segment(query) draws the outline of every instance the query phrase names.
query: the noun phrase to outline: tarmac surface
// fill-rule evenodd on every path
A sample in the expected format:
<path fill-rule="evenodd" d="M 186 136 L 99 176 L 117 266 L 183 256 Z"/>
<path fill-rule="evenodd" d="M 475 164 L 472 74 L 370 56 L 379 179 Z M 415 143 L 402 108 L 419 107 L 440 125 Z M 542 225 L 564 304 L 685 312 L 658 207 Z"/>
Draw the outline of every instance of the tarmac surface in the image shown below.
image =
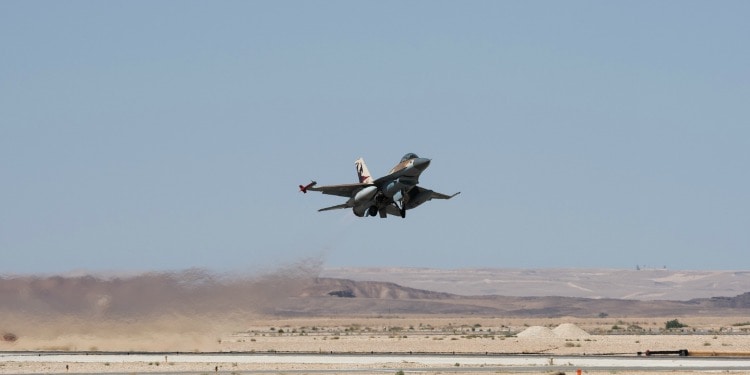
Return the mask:
<path fill-rule="evenodd" d="M 555 356 L 533 355 L 483 355 L 335 354 L 286 354 L 222 353 L 200 354 L 166 353 L 104 353 L 24 352 L 0 352 L 0 373 L 28 373 L 38 371 L 55 374 L 94 373 L 99 371 L 115 374 L 149 373 L 154 374 L 197 373 L 275 373 L 309 373 L 313 374 L 366 373 L 393 373 L 397 371 L 427 373 L 560 373 L 574 374 L 579 369 L 583 369 L 584 373 L 664 373 L 668 372 L 693 373 L 722 371 L 744 373 L 750 373 L 750 361 L 746 358 L 715 358 L 612 356 Z M 102 366 L 97 371 L 96 363 Z"/>

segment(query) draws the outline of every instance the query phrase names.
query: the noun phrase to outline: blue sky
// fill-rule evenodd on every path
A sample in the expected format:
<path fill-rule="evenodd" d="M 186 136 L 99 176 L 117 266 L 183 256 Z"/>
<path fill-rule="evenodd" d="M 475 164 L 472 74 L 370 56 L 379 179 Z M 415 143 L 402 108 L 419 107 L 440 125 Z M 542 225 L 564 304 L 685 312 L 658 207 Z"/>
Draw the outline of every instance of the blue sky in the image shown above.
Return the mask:
<path fill-rule="evenodd" d="M 581 1 L 241 2 L 142 1 L 104 2 L 4 1 L 0 3 L 0 274 L 90 271 L 173 270 L 197 266 L 217 270 L 257 269 L 309 258 L 322 259 L 325 266 L 490 267 L 595 267 L 634 268 L 636 264 L 677 269 L 750 269 L 750 64 L 748 2 L 663 1 L 621 2 Z M 342 198 L 297 192 L 297 185 L 315 179 L 321 184 L 355 182 L 354 159 L 364 157 L 373 175 L 385 174 L 407 151 L 434 159 L 420 183 L 442 193 L 463 192 L 454 200 L 429 202 L 401 219 L 356 218 L 349 210 L 318 213 L 316 209 L 343 202 Z"/>

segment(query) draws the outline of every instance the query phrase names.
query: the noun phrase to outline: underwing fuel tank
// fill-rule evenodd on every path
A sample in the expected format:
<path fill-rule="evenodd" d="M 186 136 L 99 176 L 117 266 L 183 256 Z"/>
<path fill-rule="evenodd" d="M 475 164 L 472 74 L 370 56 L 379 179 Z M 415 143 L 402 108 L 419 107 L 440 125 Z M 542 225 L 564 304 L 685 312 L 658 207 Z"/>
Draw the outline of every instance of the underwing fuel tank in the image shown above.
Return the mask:
<path fill-rule="evenodd" d="M 354 201 L 355 205 L 371 201 L 377 192 L 378 190 L 376 186 L 369 186 L 362 189 L 356 193 L 354 197 Z"/>
<path fill-rule="evenodd" d="M 389 183 L 383 187 L 383 192 L 385 196 L 391 197 L 398 191 L 404 187 L 398 182 L 400 181 L 396 180 Z"/>

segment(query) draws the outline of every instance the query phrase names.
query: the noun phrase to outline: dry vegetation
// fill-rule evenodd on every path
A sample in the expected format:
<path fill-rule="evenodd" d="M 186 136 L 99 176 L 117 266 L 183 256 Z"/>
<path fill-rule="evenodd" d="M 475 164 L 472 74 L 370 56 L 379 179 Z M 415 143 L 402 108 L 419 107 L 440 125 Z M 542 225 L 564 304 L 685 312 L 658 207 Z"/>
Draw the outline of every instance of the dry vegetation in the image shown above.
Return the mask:
<path fill-rule="evenodd" d="M 406 353 L 415 352 L 448 353 L 534 353 L 557 354 L 634 354 L 639 351 L 688 349 L 695 351 L 750 351 L 750 342 L 746 323 L 736 318 L 718 317 L 681 318 L 686 327 L 668 331 L 664 324 L 672 317 L 619 319 L 566 317 L 541 319 L 474 317 L 396 316 L 320 318 L 278 318 L 258 316 L 232 316 L 193 318 L 174 316 L 126 321 L 87 322 L 70 318 L 49 321 L 25 322 L 20 317 L 2 316 L 3 324 L 15 325 L 19 330 L 12 333 L 17 339 L 0 343 L 0 350 L 125 351 L 238 352 L 336 352 L 343 353 L 362 352 Z M 560 324 L 569 325 L 560 331 Z"/>
<path fill-rule="evenodd" d="M 688 327 L 681 330 L 665 330 L 666 318 L 651 318 L 622 320 L 606 319 L 557 318 L 553 319 L 512 319 L 469 317 L 434 318 L 429 317 L 379 317 L 367 318 L 264 320 L 265 326 L 258 325 L 223 339 L 226 350 L 243 351 L 268 351 L 401 352 L 484 353 L 607 354 L 615 353 L 630 354 L 650 349 L 669 350 L 677 349 L 706 350 L 709 345 L 713 351 L 750 351 L 750 342 L 744 332 L 736 328 L 737 319 L 725 318 L 684 319 Z M 534 327 L 556 328 L 565 323 L 583 329 L 581 334 L 569 329 L 558 335 L 522 335 Z M 617 327 L 629 327 L 624 330 Z"/>

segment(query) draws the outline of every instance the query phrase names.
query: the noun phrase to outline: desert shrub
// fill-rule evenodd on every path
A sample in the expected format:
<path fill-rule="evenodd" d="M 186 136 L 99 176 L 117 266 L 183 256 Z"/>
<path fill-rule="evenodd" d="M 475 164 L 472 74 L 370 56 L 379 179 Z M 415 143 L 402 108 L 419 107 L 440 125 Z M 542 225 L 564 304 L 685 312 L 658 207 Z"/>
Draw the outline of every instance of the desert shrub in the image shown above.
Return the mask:
<path fill-rule="evenodd" d="M 17 341 L 18 337 L 16 334 L 12 333 L 4 333 L 3 336 L 3 340 L 7 342 L 13 342 Z"/>
<path fill-rule="evenodd" d="M 668 321 L 665 323 L 666 329 L 677 329 L 687 327 L 687 325 L 679 322 L 677 319 L 672 320 Z"/>

